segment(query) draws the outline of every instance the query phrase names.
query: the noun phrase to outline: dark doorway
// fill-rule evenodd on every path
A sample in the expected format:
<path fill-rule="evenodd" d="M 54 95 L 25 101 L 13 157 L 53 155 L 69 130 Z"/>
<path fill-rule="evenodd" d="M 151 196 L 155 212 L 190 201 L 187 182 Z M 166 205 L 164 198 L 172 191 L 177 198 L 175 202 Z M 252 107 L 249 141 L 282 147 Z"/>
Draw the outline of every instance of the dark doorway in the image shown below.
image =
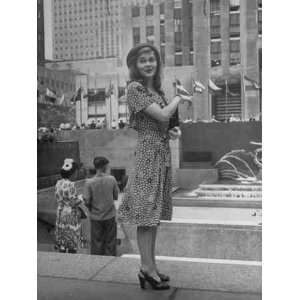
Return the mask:
<path fill-rule="evenodd" d="M 122 192 L 125 187 L 127 183 L 128 177 L 126 174 L 126 169 L 124 168 L 111 168 L 111 175 L 115 177 L 117 181 L 120 191 Z"/>

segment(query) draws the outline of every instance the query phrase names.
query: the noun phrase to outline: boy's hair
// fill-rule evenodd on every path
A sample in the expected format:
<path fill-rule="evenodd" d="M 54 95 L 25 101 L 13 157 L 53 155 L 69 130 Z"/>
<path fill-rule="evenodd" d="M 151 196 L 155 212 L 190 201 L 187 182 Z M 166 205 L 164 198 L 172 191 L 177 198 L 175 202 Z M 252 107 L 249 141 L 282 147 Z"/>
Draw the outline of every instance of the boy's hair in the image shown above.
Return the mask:
<path fill-rule="evenodd" d="M 107 158 L 103 157 L 95 157 L 93 162 L 94 164 L 94 166 L 96 170 L 99 169 L 103 169 L 109 162 L 109 160 Z"/>

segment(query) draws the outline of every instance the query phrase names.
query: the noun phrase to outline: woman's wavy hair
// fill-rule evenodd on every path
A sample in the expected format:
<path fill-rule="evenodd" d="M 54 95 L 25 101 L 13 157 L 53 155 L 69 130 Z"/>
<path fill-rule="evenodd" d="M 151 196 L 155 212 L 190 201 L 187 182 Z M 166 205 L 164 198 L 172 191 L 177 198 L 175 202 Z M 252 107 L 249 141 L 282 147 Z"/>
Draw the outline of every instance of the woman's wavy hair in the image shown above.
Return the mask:
<path fill-rule="evenodd" d="M 161 87 L 161 75 L 162 65 L 160 56 L 159 52 L 156 47 L 150 44 L 141 44 L 131 49 L 127 57 L 127 63 L 129 70 L 129 72 L 130 82 L 134 81 L 138 81 L 139 82 L 145 86 L 146 84 L 144 77 L 141 75 L 137 67 L 137 61 L 139 56 L 143 53 L 153 51 L 156 58 L 157 64 L 157 69 L 153 79 L 153 86 L 156 91 L 161 95 L 165 95 Z M 143 48 L 149 48 L 148 50 L 146 49 L 142 51 Z"/>

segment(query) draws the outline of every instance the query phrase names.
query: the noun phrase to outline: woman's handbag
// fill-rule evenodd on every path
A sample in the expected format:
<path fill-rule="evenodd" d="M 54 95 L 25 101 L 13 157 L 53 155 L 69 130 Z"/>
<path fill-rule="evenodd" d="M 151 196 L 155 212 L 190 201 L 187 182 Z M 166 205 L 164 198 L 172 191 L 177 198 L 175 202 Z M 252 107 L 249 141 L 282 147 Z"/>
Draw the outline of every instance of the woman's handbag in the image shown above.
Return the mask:
<path fill-rule="evenodd" d="M 80 213 L 80 218 L 82 219 L 86 219 L 88 215 L 88 208 L 82 203 L 78 205 L 78 209 Z"/>
<path fill-rule="evenodd" d="M 168 130 L 169 130 L 175 127 L 179 127 L 179 116 L 178 107 L 172 116 L 169 121 L 169 125 Z"/>

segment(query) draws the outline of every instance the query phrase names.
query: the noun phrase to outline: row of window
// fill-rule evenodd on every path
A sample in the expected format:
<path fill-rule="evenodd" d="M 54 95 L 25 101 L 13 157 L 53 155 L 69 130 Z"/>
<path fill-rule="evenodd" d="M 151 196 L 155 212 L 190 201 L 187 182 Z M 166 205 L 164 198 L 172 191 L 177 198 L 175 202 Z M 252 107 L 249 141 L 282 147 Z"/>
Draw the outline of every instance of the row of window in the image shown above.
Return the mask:
<path fill-rule="evenodd" d="M 240 40 L 238 39 L 236 40 L 230 40 L 229 43 L 229 51 L 230 61 L 230 65 L 235 65 L 240 63 Z M 221 46 L 221 41 L 212 41 L 210 50 L 211 52 L 211 66 L 213 67 L 221 65 L 221 55 L 222 51 Z"/>
<path fill-rule="evenodd" d="M 64 53 L 56 54 L 54 55 L 55 59 L 69 59 L 67 58 L 74 59 L 90 58 L 101 57 L 115 57 L 119 55 L 118 51 L 115 55 L 115 53 L 110 53 L 106 55 L 101 55 L 98 51 L 96 52 L 88 52 L 70 53 Z M 103 50 L 102 52 L 104 52 Z M 108 53 L 108 50 L 107 51 Z"/>
<path fill-rule="evenodd" d="M 38 80 L 41 84 L 50 85 L 50 88 L 56 89 L 60 89 L 64 91 L 70 91 L 75 90 L 75 84 L 70 82 L 66 82 L 53 79 L 47 78 L 49 77 L 38 76 Z"/>
<path fill-rule="evenodd" d="M 133 6 L 132 5 L 131 12 L 132 17 L 139 17 L 140 15 L 140 7 L 137 5 Z M 147 4 L 145 8 L 146 16 L 152 16 L 153 14 L 153 5 L 151 4 Z"/>
<path fill-rule="evenodd" d="M 83 1 L 85 0 L 81 0 L 78 2 L 79 6 L 84 5 L 84 6 L 88 4 L 89 2 L 90 6 L 94 1 L 95 4 L 99 3 L 103 3 L 107 1 L 108 0 L 93 0 L 95 1 L 91 0 L 87 1 L 88 0 Z M 55 4 L 56 3 L 59 3 L 64 2 L 64 6 L 67 6 L 66 2 L 64 1 L 66 0 L 53 0 Z M 74 5 L 78 4 L 75 1 Z M 112 0 L 109 1 L 113 2 Z M 71 6 L 71 4 L 68 5 Z M 114 1 L 117 2 L 119 1 Z"/>

